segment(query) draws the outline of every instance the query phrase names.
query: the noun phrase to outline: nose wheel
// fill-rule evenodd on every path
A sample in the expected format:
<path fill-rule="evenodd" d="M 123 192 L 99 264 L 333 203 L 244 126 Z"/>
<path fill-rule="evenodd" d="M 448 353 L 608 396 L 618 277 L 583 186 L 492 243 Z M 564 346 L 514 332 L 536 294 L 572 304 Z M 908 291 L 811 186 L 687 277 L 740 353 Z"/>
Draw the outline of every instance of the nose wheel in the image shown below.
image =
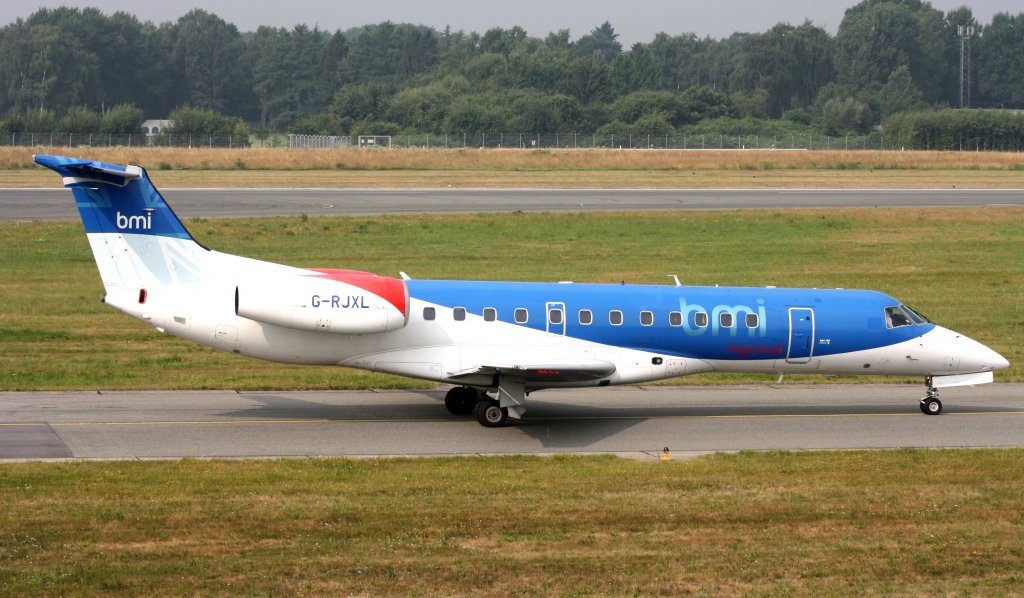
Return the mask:
<path fill-rule="evenodd" d="M 929 378 L 927 382 L 928 386 L 927 395 L 920 402 L 920 410 L 927 415 L 937 415 L 941 413 L 942 409 L 942 404 L 938 397 L 938 391 L 931 384 L 931 379 Z"/>
<path fill-rule="evenodd" d="M 923 413 L 927 415 L 937 415 L 941 413 L 942 409 L 942 402 L 936 397 L 926 397 L 920 401 L 920 408 Z"/>

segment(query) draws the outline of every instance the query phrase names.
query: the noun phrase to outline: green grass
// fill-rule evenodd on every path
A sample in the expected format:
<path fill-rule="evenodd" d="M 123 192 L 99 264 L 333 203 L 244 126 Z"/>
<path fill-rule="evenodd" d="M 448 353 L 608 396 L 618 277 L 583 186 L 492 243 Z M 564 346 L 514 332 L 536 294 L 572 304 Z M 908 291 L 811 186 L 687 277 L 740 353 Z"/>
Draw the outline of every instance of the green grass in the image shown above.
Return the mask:
<path fill-rule="evenodd" d="M 223 461 L 31 463 L 0 463 L 0 594 L 14 596 L 95 595 L 572 595 L 867 595 L 1019 595 L 1024 592 L 1024 493 L 1024 450 L 922 450 L 878 452 L 720 454 L 691 461 L 638 462 L 608 457 L 398 459 L 380 460 L 304 459 L 274 461 Z"/>
<path fill-rule="evenodd" d="M 943 325 L 969 335 L 1004 354 L 1015 366 L 996 375 L 1002 381 L 1024 381 L 1024 210 L 1017 208 L 983 209 L 879 209 L 557 214 L 498 214 L 451 216 L 309 217 L 192 221 L 187 224 L 199 241 L 221 251 L 306 267 L 355 268 L 392 276 L 403 270 L 416 278 L 615 282 L 667 284 L 674 273 L 686 284 L 871 288 L 897 296 Z M 207 349 L 160 333 L 99 303 L 103 291 L 80 223 L 1 223 L 0 237 L 0 390 L 64 389 L 347 388 L 423 386 L 423 382 L 336 368 L 317 368 L 269 364 Z M 685 383 L 768 381 L 770 377 L 709 375 L 681 379 Z M 836 381 L 832 378 L 811 377 L 804 381 Z"/>

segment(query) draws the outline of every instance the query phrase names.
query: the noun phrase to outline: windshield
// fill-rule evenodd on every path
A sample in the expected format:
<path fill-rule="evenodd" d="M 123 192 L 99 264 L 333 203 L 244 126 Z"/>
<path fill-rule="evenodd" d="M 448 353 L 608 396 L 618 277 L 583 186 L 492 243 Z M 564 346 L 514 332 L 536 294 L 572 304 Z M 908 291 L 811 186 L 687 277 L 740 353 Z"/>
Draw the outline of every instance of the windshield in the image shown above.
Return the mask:
<path fill-rule="evenodd" d="M 906 305 L 901 305 L 902 309 L 913 319 L 916 324 L 921 324 L 930 323 L 929 319 L 910 307 Z"/>
<path fill-rule="evenodd" d="M 888 328 L 894 328 L 928 323 L 929 320 L 912 309 L 904 305 L 899 305 L 885 308 L 886 324 Z"/>

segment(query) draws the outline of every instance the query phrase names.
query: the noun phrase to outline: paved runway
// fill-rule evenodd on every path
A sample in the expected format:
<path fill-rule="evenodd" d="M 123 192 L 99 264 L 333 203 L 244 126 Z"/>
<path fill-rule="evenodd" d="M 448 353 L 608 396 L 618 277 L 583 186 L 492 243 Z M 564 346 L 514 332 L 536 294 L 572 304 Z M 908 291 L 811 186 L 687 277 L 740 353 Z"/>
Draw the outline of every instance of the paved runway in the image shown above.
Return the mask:
<path fill-rule="evenodd" d="M 163 189 L 163 195 L 182 218 L 202 217 L 208 218 L 295 215 L 365 215 L 391 213 L 470 213 L 515 211 L 714 210 L 718 209 L 879 207 L 1024 206 L 1024 190 L 597 190 L 422 189 L 413 190 L 291 189 Z M 78 218 L 69 191 L 59 189 L 0 189 L 0 220 L 58 220 Z"/>
<path fill-rule="evenodd" d="M 998 384 L 972 388 L 943 389 L 944 414 L 926 417 L 917 410 L 922 387 L 903 385 L 813 385 L 693 387 L 620 387 L 580 390 L 551 390 L 532 394 L 526 419 L 502 429 L 484 429 L 473 418 L 452 416 L 443 406 L 443 390 L 415 391 L 239 392 L 227 391 L 0 393 L 0 459 L 235 457 L 322 455 L 397 455 L 615 453 L 654 459 L 666 445 L 678 456 L 711 451 L 786 449 L 871 449 L 905 447 L 1024 447 L 1024 384 Z"/>

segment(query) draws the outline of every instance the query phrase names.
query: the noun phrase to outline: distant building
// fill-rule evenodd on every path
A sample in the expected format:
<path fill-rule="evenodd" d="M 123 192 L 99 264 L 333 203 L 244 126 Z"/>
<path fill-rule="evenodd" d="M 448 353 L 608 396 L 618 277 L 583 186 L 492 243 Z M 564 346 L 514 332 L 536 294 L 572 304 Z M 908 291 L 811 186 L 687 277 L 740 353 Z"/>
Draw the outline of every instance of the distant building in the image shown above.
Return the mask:
<path fill-rule="evenodd" d="M 146 136 L 152 136 L 159 135 L 167 127 L 172 125 L 174 121 L 163 119 L 145 120 L 141 125 L 141 127 L 145 132 Z"/>

